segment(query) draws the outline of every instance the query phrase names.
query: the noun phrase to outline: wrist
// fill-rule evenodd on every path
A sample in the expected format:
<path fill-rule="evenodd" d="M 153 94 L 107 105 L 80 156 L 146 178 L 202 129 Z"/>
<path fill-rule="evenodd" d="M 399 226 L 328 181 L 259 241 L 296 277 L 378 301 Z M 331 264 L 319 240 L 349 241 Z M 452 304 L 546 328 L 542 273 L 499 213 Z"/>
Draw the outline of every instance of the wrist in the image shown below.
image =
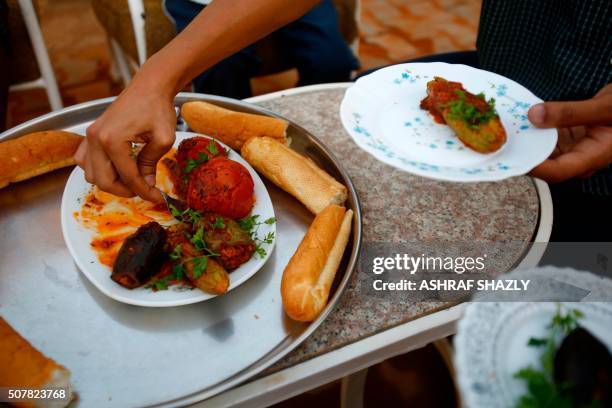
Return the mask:
<path fill-rule="evenodd" d="M 183 88 L 179 74 L 175 73 L 168 69 L 168 64 L 162 64 L 156 56 L 154 55 L 144 63 L 136 73 L 129 87 L 143 90 L 145 92 L 161 96 L 163 98 L 172 101 L 177 93 Z"/>

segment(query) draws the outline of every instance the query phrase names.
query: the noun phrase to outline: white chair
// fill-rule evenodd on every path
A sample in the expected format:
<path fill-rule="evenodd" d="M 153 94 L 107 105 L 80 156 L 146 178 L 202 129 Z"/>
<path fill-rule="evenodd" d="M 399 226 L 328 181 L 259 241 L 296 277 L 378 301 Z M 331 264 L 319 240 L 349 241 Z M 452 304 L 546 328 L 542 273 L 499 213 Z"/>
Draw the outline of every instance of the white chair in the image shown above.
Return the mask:
<path fill-rule="evenodd" d="M 9 87 L 9 91 L 18 91 L 36 88 L 41 88 L 45 89 L 52 110 L 60 110 L 63 106 L 54 72 L 52 68 L 40 27 L 38 17 L 36 14 L 32 0 L 18 0 L 18 4 L 32 45 L 35 57 L 41 76 L 40 78 L 26 82 L 14 84 Z"/>
<path fill-rule="evenodd" d="M 143 0 L 121 0 L 128 8 L 133 35 L 134 45 L 122 44 L 115 37 L 118 33 L 114 30 L 109 29 L 108 22 L 105 18 L 99 19 L 107 32 L 112 55 L 114 67 L 126 86 L 131 80 L 133 71 L 137 70 L 144 62 L 152 52 L 160 48 L 163 44 L 157 44 L 153 41 L 152 47 L 148 47 L 147 38 L 146 15 L 145 11 L 146 7 Z M 361 0 L 334 0 L 338 8 L 354 14 L 350 17 L 340 18 L 341 25 L 354 26 L 352 38 L 347 38 L 354 53 L 358 56 L 359 38 L 358 34 L 361 9 Z M 272 61 L 272 64 L 266 64 L 262 67 L 263 75 L 279 72 L 285 67 L 279 66 L 278 61 Z M 164 17 L 160 10 L 147 10 L 151 19 L 158 19 Z M 264 55 L 264 60 L 273 60 L 269 55 Z M 101 8 L 93 7 L 97 12 L 101 12 Z M 130 47 L 132 52 L 128 52 L 125 47 Z M 168 36 L 164 32 L 163 39 Z M 124 14 L 119 18 L 124 18 Z M 348 31 L 352 31 L 349 26 Z"/>

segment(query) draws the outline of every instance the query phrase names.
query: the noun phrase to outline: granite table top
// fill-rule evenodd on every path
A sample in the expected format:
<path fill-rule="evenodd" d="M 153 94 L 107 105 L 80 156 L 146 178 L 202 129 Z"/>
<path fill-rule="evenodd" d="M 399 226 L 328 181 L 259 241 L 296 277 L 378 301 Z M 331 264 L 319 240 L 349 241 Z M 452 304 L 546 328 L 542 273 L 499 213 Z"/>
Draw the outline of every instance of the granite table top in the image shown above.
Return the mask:
<path fill-rule="evenodd" d="M 539 199 L 534 183 L 529 177 L 515 177 L 499 182 L 469 183 L 455 183 L 436 181 L 408 174 L 378 161 L 356 145 L 342 127 L 338 113 L 345 88 L 336 88 L 286 95 L 257 103 L 294 121 L 320 139 L 335 155 L 351 177 L 360 198 L 363 214 L 363 244 L 366 248 L 380 242 L 389 245 L 407 242 L 457 242 L 514 243 L 504 247 L 498 260 L 497 270 L 504 272 L 521 259 L 537 228 L 539 213 Z M 354 273 L 336 307 L 319 328 L 297 348 L 287 356 L 264 372 L 261 376 L 289 367 L 395 326 L 450 306 L 457 302 L 439 301 L 419 301 L 409 297 L 365 296 L 362 289 L 364 272 Z"/>

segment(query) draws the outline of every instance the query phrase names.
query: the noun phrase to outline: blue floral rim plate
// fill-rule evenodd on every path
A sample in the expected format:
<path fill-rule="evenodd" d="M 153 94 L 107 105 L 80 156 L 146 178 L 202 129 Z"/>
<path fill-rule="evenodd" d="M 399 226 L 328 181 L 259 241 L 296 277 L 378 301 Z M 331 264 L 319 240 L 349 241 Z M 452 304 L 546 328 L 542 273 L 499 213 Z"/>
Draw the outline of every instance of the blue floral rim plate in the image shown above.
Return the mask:
<path fill-rule="evenodd" d="M 542 101 L 523 86 L 505 77 L 489 72 L 463 65 L 434 62 L 399 64 L 381 69 L 356 81 L 346 92 L 340 108 L 340 114 L 343 125 L 358 146 L 382 162 L 413 174 L 440 180 L 459 182 L 495 181 L 514 176 L 523 175 L 548 158 L 557 144 L 557 133 L 555 129 L 537 129 L 528 121 L 527 112 L 531 106 Z M 488 154 L 478 153 L 466 147 L 447 126 L 436 123 L 427 111 L 420 109 L 419 103 L 426 95 L 426 85 L 436 75 L 451 81 L 461 82 L 466 89 L 473 93 L 484 93 L 487 99 L 495 98 L 496 108 L 507 134 L 507 141 L 499 151 Z"/>

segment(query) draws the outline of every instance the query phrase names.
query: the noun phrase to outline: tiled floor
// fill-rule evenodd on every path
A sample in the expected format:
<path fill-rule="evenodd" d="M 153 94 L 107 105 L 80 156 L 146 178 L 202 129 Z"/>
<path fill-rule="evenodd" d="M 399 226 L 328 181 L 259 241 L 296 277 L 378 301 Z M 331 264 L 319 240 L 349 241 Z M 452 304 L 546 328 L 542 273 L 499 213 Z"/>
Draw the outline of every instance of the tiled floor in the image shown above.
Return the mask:
<path fill-rule="evenodd" d="M 480 0 L 362 0 L 362 12 L 359 54 L 363 70 L 419 56 L 433 53 L 474 48 L 480 5 Z M 42 28 L 65 106 L 89 100 L 118 94 L 122 86 L 110 78 L 110 56 L 104 31 L 97 21 L 88 0 L 38 0 Z M 8 119 L 9 127 L 49 111 L 44 92 L 34 90 L 13 93 L 9 96 Z M 292 86 L 296 80 L 296 73 L 288 72 L 283 74 L 260 79 L 253 84 L 255 94 L 268 92 Z"/>

